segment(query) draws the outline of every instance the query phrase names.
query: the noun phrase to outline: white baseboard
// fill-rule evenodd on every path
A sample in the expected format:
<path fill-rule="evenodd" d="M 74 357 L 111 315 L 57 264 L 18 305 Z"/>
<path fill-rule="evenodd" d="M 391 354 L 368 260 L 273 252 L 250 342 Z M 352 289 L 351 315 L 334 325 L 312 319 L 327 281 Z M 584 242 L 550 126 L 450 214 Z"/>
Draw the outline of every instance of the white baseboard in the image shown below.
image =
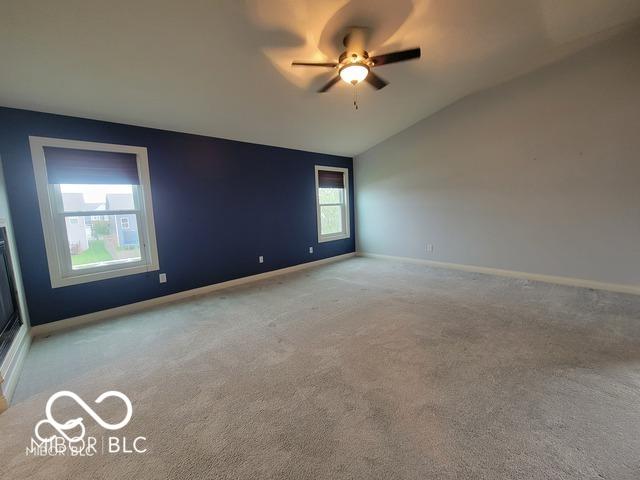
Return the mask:
<path fill-rule="evenodd" d="M 29 333 L 27 325 L 23 324 L 19 330 L 9 351 L 0 368 L 0 379 L 2 382 L 0 390 L 0 412 L 8 408 L 21 373 L 23 364 L 31 343 L 31 337 Z"/>
<path fill-rule="evenodd" d="M 122 315 L 129 314 L 163 304 L 232 287 L 302 270 L 329 263 L 338 261 L 355 256 L 355 252 L 340 255 L 267 272 L 193 289 L 117 307 L 74 317 L 50 323 L 31 327 L 31 333 L 34 338 L 109 318 Z"/>
<path fill-rule="evenodd" d="M 508 277 L 570 286 L 625 293 L 640 295 L 640 286 L 607 283 L 575 278 L 531 273 L 477 266 L 443 262 L 407 257 L 402 257 L 385 255 L 363 252 L 357 252 L 358 256 L 408 262 L 420 264 L 433 267 L 443 268 Z"/>

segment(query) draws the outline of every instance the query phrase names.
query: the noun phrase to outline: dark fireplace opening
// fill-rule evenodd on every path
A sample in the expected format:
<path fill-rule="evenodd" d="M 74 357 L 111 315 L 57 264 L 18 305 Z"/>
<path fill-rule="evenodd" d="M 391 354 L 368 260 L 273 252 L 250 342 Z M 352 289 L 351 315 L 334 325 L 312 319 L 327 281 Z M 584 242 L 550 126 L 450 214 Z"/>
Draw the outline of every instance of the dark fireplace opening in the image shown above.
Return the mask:
<path fill-rule="evenodd" d="M 19 313 L 11 256 L 9 250 L 6 228 L 0 226 L 0 362 L 2 361 L 9 350 L 12 342 L 19 329 L 22 324 Z"/>

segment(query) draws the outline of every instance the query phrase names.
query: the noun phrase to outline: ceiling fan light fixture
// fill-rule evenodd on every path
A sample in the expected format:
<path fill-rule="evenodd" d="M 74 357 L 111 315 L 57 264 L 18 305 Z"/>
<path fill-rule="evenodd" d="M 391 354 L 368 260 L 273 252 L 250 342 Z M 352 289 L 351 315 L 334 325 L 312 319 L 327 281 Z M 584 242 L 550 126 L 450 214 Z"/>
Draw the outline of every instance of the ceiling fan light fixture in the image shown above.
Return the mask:
<path fill-rule="evenodd" d="M 343 40 L 346 50 L 341 53 L 336 62 L 312 62 L 296 61 L 292 62 L 292 66 L 301 66 L 338 69 L 338 74 L 334 76 L 317 91 L 323 94 L 336 85 L 341 79 L 351 85 L 355 86 L 364 81 L 377 91 L 388 85 L 387 81 L 377 75 L 374 71 L 376 67 L 420 58 L 421 52 L 420 47 L 377 55 L 370 57 L 365 48 L 365 27 L 351 27 L 349 33 Z M 356 92 L 354 88 L 354 97 Z"/>
<path fill-rule="evenodd" d="M 369 68 L 365 65 L 360 63 L 353 63 L 345 66 L 340 69 L 339 74 L 342 79 L 347 83 L 352 85 L 356 85 L 362 81 L 366 78 L 369 72 Z"/>

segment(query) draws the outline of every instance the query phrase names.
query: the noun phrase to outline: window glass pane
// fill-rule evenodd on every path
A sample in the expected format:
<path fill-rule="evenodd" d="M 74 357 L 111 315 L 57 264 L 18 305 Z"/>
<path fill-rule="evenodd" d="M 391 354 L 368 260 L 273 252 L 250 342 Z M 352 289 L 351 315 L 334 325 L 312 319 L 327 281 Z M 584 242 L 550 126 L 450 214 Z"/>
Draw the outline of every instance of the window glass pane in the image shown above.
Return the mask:
<path fill-rule="evenodd" d="M 65 223 L 73 270 L 141 261 L 141 258 L 137 219 L 135 214 L 127 214 L 125 215 L 104 215 L 99 217 L 93 216 L 65 217 Z"/>
<path fill-rule="evenodd" d="M 343 233 L 342 210 L 343 206 L 337 205 L 333 206 L 320 205 L 321 229 L 321 235 L 328 235 L 340 233 Z"/>
<path fill-rule="evenodd" d="M 62 198 L 63 207 L 65 212 L 77 211 L 98 212 L 112 210 L 131 210 L 135 209 L 134 196 L 137 186 L 131 185 L 98 185 L 68 184 L 61 184 L 60 187 Z"/>
<path fill-rule="evenodd" d="M 319 204 L 330 204 L 343 203 L 344 193 L 344 189 L 340 188 L 319 188 Z"/>

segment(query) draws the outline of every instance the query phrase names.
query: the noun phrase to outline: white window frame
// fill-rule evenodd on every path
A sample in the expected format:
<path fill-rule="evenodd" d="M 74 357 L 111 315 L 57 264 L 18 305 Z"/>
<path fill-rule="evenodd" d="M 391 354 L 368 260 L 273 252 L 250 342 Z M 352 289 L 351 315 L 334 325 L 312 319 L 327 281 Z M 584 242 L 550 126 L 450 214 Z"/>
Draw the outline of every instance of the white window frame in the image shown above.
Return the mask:
<path fill-rule="evenodd" d="M 52 287 L 56 288 L 123 276 L 159 270 L 159 266 L 148 163 L 148 153 L 145 147 L 101 143 L 44 137 L 30 136 L 29 139 L 43 230 L 51 283 Z M 143 205 L 136 206 L 141 256 L 141 261 L 129 263 L 118 263 L 77 270 L 72 269 L 66 229 L 60 227 L 64 222 L 56 222 L 56 216 L 60 215 L 61 206 L 57 205 L 60 198 L 55 186 L 48 183 L 44 147 L 54 147 L 135 154 L 139 180 L 139 194 L 137 198 Z M 74 212 L 81 215 L 91 216 L 92 212 Z"/>
<path fill-rule="evenodd" d="M 129 220 L 127 217 L 121 216 L 123 217 L 120 217 L 120 225 L 122 230 L 128 230 L 130 229 L 130 225 Z M 125 224 L 125 220 L 126 222 L 126 227 Z"/>
<path fill-rule="evenodd" d="M 349 173 L 348 168 L 315 165 L 315 183 L 316 199 L 317 221 L 318 242 L 320 243 L 348 238 L 350 238 L 350 224 L 349 191 Z M 340 204 L 334 204 L 342 206 L 344 231 L 336 234 L 327 234 L 323 235 L 321 232 L 321 208 L 319 194 L 319 180 L 318 175 L 320 170 L 325 171 L 329 171 L 342 172 L 344 177 L 344 202 Z"/>

